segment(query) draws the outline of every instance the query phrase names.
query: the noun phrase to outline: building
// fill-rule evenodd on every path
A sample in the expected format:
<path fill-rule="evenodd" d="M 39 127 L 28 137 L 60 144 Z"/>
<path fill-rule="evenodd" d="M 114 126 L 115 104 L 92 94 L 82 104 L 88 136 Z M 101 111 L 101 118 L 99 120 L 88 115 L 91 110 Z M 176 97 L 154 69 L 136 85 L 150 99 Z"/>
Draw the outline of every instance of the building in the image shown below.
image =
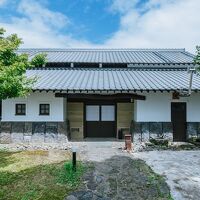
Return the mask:
<path fill-rule="evenodd" d="M 30 59 L 38 53 L 42 52 L 46 53 L 48 62 L 45 66 L 28 70 L 26 74 L 29 77 L 37 77 L 37 80 L 32 89 L 32 93 L 26 98 L 7 99 L 2 101 L 1 133 L 0 138 L 1 143 L 28 141 L 37 142 L 65 142 L 70 139 L 75 140 L 81 140 L 88 137 L 108 137 L 121 138 L 125 132 L 132 132 L 135 141 L 145 141 L 151 138 L 161 137 L 176 141 L 184 141 L 188 138 L 193 136 L 197 137 L 200 132 L 200 78 L 197 74 L 193 74 L 192 91 L 191 95 L 182 95 L 188 93 L 189 84 L 191 73 L 188 72 L 188 68 L 194 67 L 193 62 L 194 56 L 183 49 L 21 49 L 17 53 L 28 53 Z"/>

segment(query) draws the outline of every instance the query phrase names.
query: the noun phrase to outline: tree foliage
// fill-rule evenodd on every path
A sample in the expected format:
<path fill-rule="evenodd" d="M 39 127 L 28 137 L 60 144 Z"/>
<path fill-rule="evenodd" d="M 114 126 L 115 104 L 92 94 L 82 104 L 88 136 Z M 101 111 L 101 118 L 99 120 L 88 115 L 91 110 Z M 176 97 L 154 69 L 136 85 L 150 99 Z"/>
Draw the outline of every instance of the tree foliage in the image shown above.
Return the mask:
<path fill-rule="evenodd" d="M 200 68 L 200 46 L 197 46 L 196 48 L 196 52 L 197 54 L 194 59 L 194 64 L 198 65 Z"/>
<path fill-rule="evenodd" d="M 31 61 L 31 65 L 37 67 L 42 67 L 45 63 L 46 65 L 46 54 L 44 53 L 40 53 L 42 54 L 37 54 Z"/>
<path fill-rule="evenodd" d="M 21 44 L 22 44 L 22 39 L 20 39 L 16 34 L 8 35 L 10 36 L 5 36 L 5 30 L 2 28 L 0 28 L 0 100 L 10 98 L 20 97 L 25 96 L 30 92 L 34 82 L 36 81 L 35 77 L 31 78 L 26 78 L 25 73 L 28 68 L 41 66 L 45 64 L 46 62 L 46 55 L 42 54 L 40 54 L 35 57 L 30 61 L 29 62 L 28 55 L 26 54 L 17 54 L 16 52 Z"/>

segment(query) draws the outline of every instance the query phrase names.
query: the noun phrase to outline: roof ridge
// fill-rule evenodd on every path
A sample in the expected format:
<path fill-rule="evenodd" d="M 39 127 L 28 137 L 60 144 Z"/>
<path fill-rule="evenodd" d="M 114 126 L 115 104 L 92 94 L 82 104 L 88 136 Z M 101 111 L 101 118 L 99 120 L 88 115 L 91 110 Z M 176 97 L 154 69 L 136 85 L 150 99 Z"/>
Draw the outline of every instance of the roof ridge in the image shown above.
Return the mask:
<path fill-rule="evenodd" d="M 56 68 L 46 67 L 48 68 L 44 67 L 36 67 L 38 68 L 33 68 L 27 69 L 28 71 L 41 70 L 48 71 L 49 69 L 49 71 L 53 70 L 51 71 L 58 70 L 56 71 L 60 70 L 73 71 L 187 71 L 187 69 L 183 68 L 68 68 L 62 67 Z"/>
<path fill-rule="evenodd" d="M 16 51 L 25 51 L 29 50 L 34 51 L 178 51 L 185 52 L 185 48 L 21 48 Z"/>

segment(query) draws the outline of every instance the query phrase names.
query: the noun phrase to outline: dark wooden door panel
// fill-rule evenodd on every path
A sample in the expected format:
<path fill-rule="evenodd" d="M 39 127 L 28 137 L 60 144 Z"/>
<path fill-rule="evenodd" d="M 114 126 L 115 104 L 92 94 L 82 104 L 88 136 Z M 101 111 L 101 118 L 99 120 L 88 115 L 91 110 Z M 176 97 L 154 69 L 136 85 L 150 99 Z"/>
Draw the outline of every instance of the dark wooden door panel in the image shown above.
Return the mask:
<path fill-rule="evenodd" d="M 86 131 L 87 135 L 85 136 L 90 137 L 101 137 L 101 132 L 100 128 L 101 128 L 100 122 L 92 121 L 90 122 L 86 122 Z"/>
<path fill-rule="evenodd" d="M 101 122 L 101 126 L 100 130 L 101 128 L 101 133 L 102 137 L 113 137 L 117 136 L 115 134 L 115 123 L 111 121 L 112 122 L 107 121 L 109 122 Z"/>
<path fill-rule="evenodd" d="M 186 141 L 186 103 L 181 103 L 175 102 L 171 104 L 171 118 L 173 126 L 173 140 L 176 141 Z"/>

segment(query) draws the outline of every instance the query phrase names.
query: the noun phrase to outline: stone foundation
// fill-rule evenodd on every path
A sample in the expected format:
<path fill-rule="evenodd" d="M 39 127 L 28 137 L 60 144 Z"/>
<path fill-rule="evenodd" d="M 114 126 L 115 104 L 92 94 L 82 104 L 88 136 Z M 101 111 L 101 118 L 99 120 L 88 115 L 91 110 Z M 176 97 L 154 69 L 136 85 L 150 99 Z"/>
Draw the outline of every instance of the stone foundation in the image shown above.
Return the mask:
<path fill-rule="evenodd" d="M 9 143 L 33 142 L 42 143 L 40 142 L 53 143 L 63 143 L 68 142 L 68 140 L 67 127 L 66 122 L 0 122 L 0 143 L 6 144 Z"/>
<path fill-rule="evenodd" d="M 200 122 L 188 122 L 187 125 L 187 139 L 194 137 L 196 137 L 200 138 Z"/>
<path fill-rule="evenodd" d="M 169 141 L 173 141 L 173 130 L 172 123 L 170 122 L 134 122 L 132 133 L 133 137 L 133 140 L 136 142 L 145 142 L 152 138 L 154 139 L 159 138 L 168 139 Z M 187 122 L 186 133 L 186 138 L 188 139 L 192 137 L 199 137 L 200 139 L 200 122 Z"/>
<path fill-rule="evenodd" d="M 148 139 L 157 138 L 161 138 L 168 139 L 171 141 L 173 140 L 172 127 L 172 123 L 168 122 L 134 122 L 132 133 L 134 143 L 135 142 L 146 142 L 150 140 Z"/>

